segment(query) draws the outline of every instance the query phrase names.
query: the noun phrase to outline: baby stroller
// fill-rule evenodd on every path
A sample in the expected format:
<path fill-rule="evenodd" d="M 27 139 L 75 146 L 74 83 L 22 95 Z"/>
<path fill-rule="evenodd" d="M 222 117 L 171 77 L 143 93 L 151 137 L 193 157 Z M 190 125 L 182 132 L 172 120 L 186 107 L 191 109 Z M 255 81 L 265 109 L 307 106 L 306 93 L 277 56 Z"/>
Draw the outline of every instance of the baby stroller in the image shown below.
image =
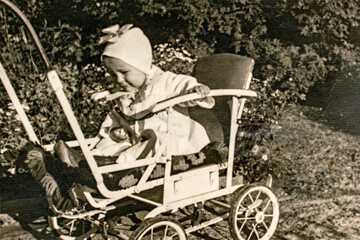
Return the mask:
<path fill-rule="evenodd" d="M 117 163 L 113 161 L 100 165 L 91 150 L 96 144 L 99 138 L 85 138 L 63 90 L 63 85 L 56 72 L 52 69 L 35 32 L 26 18 L 15 6 L 6 0 L 1 0 L 0 3 L 11 9 L 23 22 L 33 39 L 48 69 L 46 74 L 75 135 L 77 140 L 66 142 L 67 146 L 80 149 L 96 183 L 96 190 L 77 186 L 72 189 L 80 206 L 72 211 L 64 212 L 58 209 L 54 205 L 50 206 L 49 225 L 60 239 L 87 239 L 98 233 L 109 239 L 188 239 L 188 234 L 228 219 L 230 233 L 233 239 L 270 239 L 274 233 L 279 219 L 279 206 L 276 197 L 271 190 L 271 179 L 264 185 L 253 184 L 245 185 L 240 181 L 235 181 L 233 175 L 237 131 L 241 123 L 241 117 L 246 98 L 257 96 L 255 92 L 248 90 L 252 77 L 253 59 L 231 54 L 218 54 L 200 58 L 195 65 L 194 74 L 198 81 L 207 85 L 212 89 L 209 96 L 215 97 L 216 105 L 213 110 L 191 109 L 191 116 L 198 121 L 204 123 L 211 139 L 215 142 L 227 141 L 228 152 L 225 160 L 219 159 L 210 161 L 204 160 L 202 164 L 195 164 L 184 171 L 175 168 L 174 158 L 162 148 L 152 157 L 125 163 Z M 0 62 L 0 77 L 10 98 L 14 105 L 31 141 L 39 142 L 4 69 Z M 133 185 L 116 189 L 108 187 L 104 176 L 120 172 L 125 174 L 133 169 L 141 169 L 139 179 Z M 170 111 L 179 104 L 201 98 L 197 93 L 191 93 L 160 102 L 151 109 L 152 114 L 162 111 Z M 141 223 L 129 223 L 128 215 L 140 209 L 143 214 Z M 209 207 L 225 209 L 209 214 L 204 211 Z M 41 146 L 48 151 L 53 150 L 54 144 Z M 162 168 L 162 173 L 154 177 L 154 172 Z M 215 153 L 211 156 L 221 157 Z"/>

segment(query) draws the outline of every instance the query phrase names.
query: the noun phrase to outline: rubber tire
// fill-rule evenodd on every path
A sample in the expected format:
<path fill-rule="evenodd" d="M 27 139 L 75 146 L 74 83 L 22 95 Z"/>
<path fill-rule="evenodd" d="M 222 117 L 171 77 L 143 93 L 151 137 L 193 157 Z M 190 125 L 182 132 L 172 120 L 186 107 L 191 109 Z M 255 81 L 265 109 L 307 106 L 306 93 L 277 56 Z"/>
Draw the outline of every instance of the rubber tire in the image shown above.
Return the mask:
<path fill-rule="evenodd" d="M 176 230 L 176 232 L 180 235 L 180 239 L 178 240 L 187 240 L 187 236 L 184 229 L 179 222 L 174 219 L 170 217 L 154 217 L 156 218 L 147 219 L 138 226 L 135 231 L 131 235 L 129 240 L 141 240 L 144 233 L 148 232 L 148 230 L 155 226 L 160 225 L 158 226 L 165 226 L 165 225 L 170 224 L 172 228 Z M 162 223 L 166 223 L 164 225 Z"/>
<path fill-rule="evenodd" d="M 279 220 L 279 206 L 276 197 L 271 190 L 271 189 L 266 186 L 260 185 L 249 185 L 240 188 L 235 191 L 232 196 L 232 200 L 230 209 L 229 220 L 229 226 L 231 235 L 233 239 L 238 240 L 243 240 L 246 239 L 238 235 L 238 229 L 236 217 L 240 203 L 246 195 L 251 192 L 256 191 L 261 189 L 263 193 L 266 194 L 268 199 L 272 199 L 273 217 L 269 229 L 259 240 L 267 240 L 271 238 L 275 231 Z"/>

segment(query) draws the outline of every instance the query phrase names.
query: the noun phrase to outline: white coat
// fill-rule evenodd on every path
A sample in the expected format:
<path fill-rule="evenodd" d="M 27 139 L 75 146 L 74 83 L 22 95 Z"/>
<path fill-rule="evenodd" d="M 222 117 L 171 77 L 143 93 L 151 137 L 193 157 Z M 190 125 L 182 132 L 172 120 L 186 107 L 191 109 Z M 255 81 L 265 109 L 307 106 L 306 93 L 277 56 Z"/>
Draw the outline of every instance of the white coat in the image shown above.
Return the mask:
<path fill-rule="evenodd" d="M 204 98 L 195 102 L 188 102 L 174 108 L 169 111 L 162 111 L 148 117 L 144 113 L 148 109 L 157 103 L 164 100 L 175 96 L 182 95 L 187 93 L 196 86 L 201 85 L 195 78 L 187 75 L 178 75 L 171 72 L 163 72 L 160 68 L 153 66 L 148 82 L 145 88 L 139 91 L 134 98 L 124 97 L 118 99 L 117 104 L 123 114 L 135 119 L 135 123 L 130 127 L 139 135 L 144 129 L 152 129 L 155 133 L 157 137 L 157 143 L 155 148 L 155 152 L 160 146 L 165 144 L 166 152 L 171 155 L 184 155 L 198 152 L 211 141 L 208 136 L 204 127 L 200 124 L 189 117 L 188 111 L 187 107 L 198 105 L 204 108 L 212 108 L 215 103 L 214 99 L 210 97 Z M 119 126 L 117 122 L 108 115 L 101 127 L 100 133 L 104 138 L 109 139 L 109 133 L 112 128 Z M 103 155 L 119 155 L 112 147 L 112 152 L 103 152 Z M 132 148 L 137 148 L 135 144 Z M 132 149 L 131 152 L 135 151 Z"/>

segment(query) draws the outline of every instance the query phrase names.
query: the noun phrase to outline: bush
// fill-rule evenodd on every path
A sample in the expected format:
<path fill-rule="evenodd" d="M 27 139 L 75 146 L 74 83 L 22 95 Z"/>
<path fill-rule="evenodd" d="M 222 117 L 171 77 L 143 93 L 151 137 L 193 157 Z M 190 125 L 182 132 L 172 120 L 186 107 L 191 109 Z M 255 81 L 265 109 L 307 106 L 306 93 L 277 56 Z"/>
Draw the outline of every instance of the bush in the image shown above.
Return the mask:
<path fill-rule="evenodd" d="M 359 19 L 357 14 L 359 7 L 356 0 L 303 1 L 299 0 L 280 1 L 276 0 L 235 0 L 229 1 L 207 0 L 196 1 L 188 0 L 165 0 L 103 1 L 95 3 L 89 0 L 55 1 L 44 0 L 35 2 L 37 8 L 42 9 L 36 16 L 37 22 L 41 19 L 47 21 L 47 28 L 59 26 L 59 22 L 65 24 L 59 35 L 64 49 L 56 48 L 57 55 L 56 60 L 69 58 L 84 67 L 90 62 L 99 63 L 99 55 L 102 49 L 96 46 L 102 28 L 117 23 L 121 24 L 132 23 L 142 28 L 156 46 L 165 43 L 175 49 L 186 49 L 192 59 L 211 53 L 229 52 L 249 56 L 255 59 L 254 76 L 259 80 L 252 88 L 261 93 L 262 98 L 257 111 L 261 118 L 272 120 L 287 103 L 305 99 L 308 89 L 317 81 L 328 81 L 342 68 L 354 62 L 359 51 L 359 47 L 356 40 L 358 35 Z M 269 105 L 276 110 L 267 112 Z M 73 41 L 66 40 L 71 34 Z M 169 69 L 180 71 L 175 66 Z M 49 37 L 60 32 L 57 30 Z"/>
<path fill-rule="evenodd" d="M 359 50 L 357 42 L 359 23 L 358 11 L 359 7 L 356 0 L 316 0 L 312 1 L 296 0 L 238 0 L 226 1 L 212 0 L 190 1 L 163 0 L 103 1 L 77 0 L 67 1 L 53 0 L 21 1 L 14 1 L 26 14 L 33 24 L 55 68 L 63 81 L 67 95 L 78 118 L 86 136 L 94 136 L 106 110 L 102 106 L 95 104 L 89 100 L 94 89 L 101 89 L 101 82 L 104 72 L 100 64 L 100 56 L 102 47 L 97 44 L 101 29 L 113 24 L 133 23 L 142 28 L 149 37 L 154 47 L 154 61 L 164 69 L 187 74 L 191 72 L 194 61 L 199 57 L 206 54 L 228 52 L 248 56 L 255 59 L 254 79 L 251 88 L 259 93 L 259 98 L 254 101 L 249 101 L 245 109 L 244 118 L 259 123 L 246 126 L 248 131 L 260 131 L 269 129 L 286 104 L 305 99 L 308 89 L 317 81 L 329 80 L 339 70 L 355 61 Z M 29 108 L 28 112 L 32 122 L 43 143 L 52 142 L 59 137 L 72 138 L 71 133 L 59 106 L 54 104 L 55 100 L 44 78 L 44 69 L 30 42 L 24 42 L 24 34 L 19 23 L 13 16 L 5 11 L 1 11 L 0 39 L 1 61 L 7 69 L 8 75 L 14 83 L 21 102 Z M 0 149 L 13 149 L 20 146 L 26 137 L 19 122 L 11 119 L 16 115 L 6 95 L 0 94 L 0 118 L 1 132 Z M 0 92 L 5 91 L 0 84 Z M 10 48 L 8 42 L 15 47 Z"/>

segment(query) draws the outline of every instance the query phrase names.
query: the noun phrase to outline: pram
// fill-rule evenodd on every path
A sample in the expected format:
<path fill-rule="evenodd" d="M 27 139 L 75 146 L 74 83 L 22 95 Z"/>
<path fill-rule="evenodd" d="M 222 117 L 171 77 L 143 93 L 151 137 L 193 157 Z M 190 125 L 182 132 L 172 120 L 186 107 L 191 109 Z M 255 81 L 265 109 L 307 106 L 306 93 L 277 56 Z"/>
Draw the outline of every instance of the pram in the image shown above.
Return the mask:
<path fill-rule="evenodd" d="M 81 203 L 80 207 L 70 212 L 63 212 L 50 205 L 52 212 L 49 216 L 49 226 L 62 239 L 83 239 L 90 238 L 99 232 L 108 239 L 187 239 L 188 234 L 228 219 L 231 236 L 235 239 L 270 239 L 274 233 L 279 219 L 279 207 L 276 197 L 271 190 L 271 179 L 264 185 L 253 184 L 245 185 L 240 181 L 234 181 L 233 174 L 237 131 L 240 125 L 246 98 L 258 96 L 255 92 L 248 90 L 252 77 L 253 59 L 231 54 L 218 54 L 200 58 L 195 65 L 194 75 L 198 81 L 207 85 L 212 89 L 210 95 L 216 98 L 216 105 L 209 115 L 198 109 L 192 110 L 192 116 L 200 122 L 206 119 L 208 124 L 206 128 L 214 141 L 228 140 L 228 154 L 225 161 L 214 162 L 196 167 L 186 171 L 174 171 L 173 156 L 160 147 L 155 156 L 126 163 L 112 163 L 100 166 L 91 151 L 99 139 L 95 137 L 86 140 L 63 90 L 63 85 L 56 72 L 51 67 L 38 38 L 30 23 L 16 6 L 5 0 L 1 0 L 0 3 L 13 10 L 23 22 L 30 33 L 48 69 L 47 76 L 71 127 L 76 137 L 75 141 L 66 142 L 69 147 L 80 148 L 96 182 L 96 189 L 74 188 Z M 3 67 L 0 62 L 0 77 L 10 98 L 14 105 L 31 141 L 39 142 Z M 142 169 L 140 178 L 134 185 L 117 189 L 109 189 L 104 180 L 104 175 L 138 168 Z M 151 108 L 151 113 L 155 114 L 160 111 L 170 111 L 180 103 L 201 98 L 197 93 L 191 93 L 160 102 Z M 140 208 L 144 212 L 141 223 L 128 225 L 124 216 Z M 226 209 L 216 216 L 213 214 L 204 221 L 205 209 L 208 204 Z M 164 169 L 162 176 L 153 178 L 151 174 L 161 165 Z M 54 144 L 41 146 L 48 151 L 53 150 Z M 214 127 L 220 122 L 220 128 Z"/>

